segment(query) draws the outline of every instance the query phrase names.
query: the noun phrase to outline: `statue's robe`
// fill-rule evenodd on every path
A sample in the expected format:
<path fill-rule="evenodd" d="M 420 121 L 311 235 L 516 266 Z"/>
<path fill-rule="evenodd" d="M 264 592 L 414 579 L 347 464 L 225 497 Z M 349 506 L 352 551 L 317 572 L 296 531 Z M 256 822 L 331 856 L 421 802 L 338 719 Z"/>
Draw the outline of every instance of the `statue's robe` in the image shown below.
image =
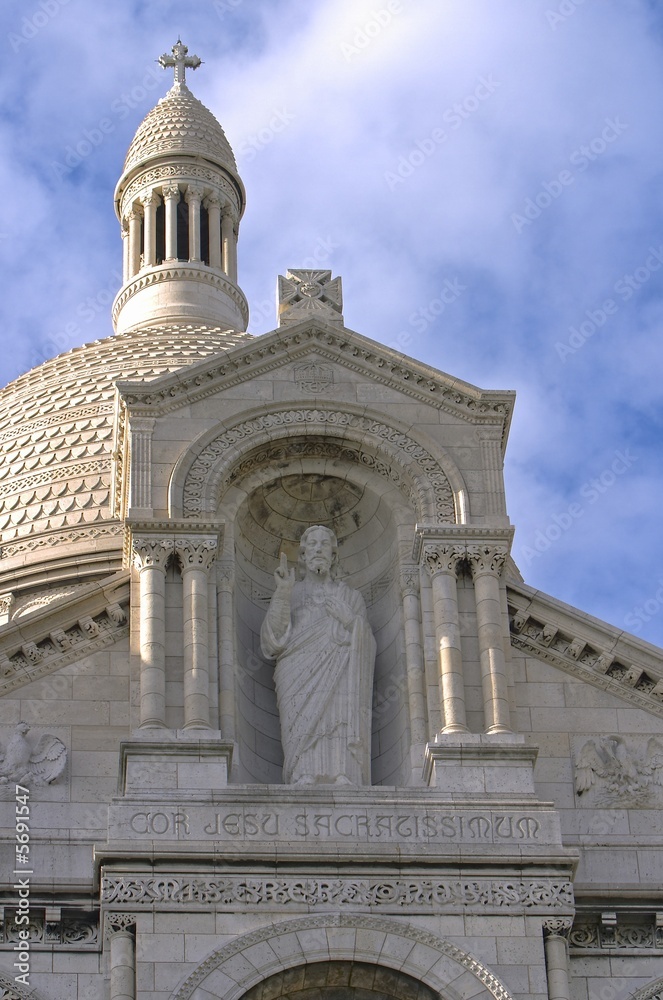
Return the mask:
<path fill-rule="evenodd" d="M 284 754 L 283 778 L 285 783 L 335 783 L 370 784 L 371 698 L 376 645 L 367 618 L 364 601 L 360 593 L 341 581 L 304 581 L 294 585 L 290 608 L 290 621 L 282 634 L 276 634 L 285 617 L 275 594 L 261 630 L 261 645 L 264 656 L 276 659 L 275 680 Z M 342 615 L 336 617 L 326 601 L 331 596 L 342 605 Z"/>

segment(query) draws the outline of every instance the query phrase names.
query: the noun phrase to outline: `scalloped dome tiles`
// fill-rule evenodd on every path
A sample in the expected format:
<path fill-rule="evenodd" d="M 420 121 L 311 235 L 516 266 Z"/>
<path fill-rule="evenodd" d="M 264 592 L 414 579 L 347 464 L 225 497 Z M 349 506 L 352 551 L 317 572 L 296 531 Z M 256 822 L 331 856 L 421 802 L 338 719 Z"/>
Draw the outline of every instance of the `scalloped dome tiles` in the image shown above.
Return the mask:
<path fill-rule="evenodd" d="M 125 173 L 137 165 L 167 154 L 178 153 L 192 155 L 199 154 L 224 166 L 236 175 L 237 168 L 233 152 L 217 119 L 192 93 L 186 86 L 176 84 L 145 117 L 138 129 L 128 151 L 124 166 Z"/>

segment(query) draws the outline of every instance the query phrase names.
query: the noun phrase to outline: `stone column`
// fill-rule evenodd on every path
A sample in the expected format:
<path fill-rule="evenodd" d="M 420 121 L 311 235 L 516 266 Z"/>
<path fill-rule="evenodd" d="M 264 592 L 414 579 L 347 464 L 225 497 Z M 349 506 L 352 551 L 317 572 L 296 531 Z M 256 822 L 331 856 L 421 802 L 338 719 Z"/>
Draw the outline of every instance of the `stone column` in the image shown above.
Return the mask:
<path fill-rule="evenodd" d="M 208 196 L 205 201 L 205 206 L 208 210 L 209 224 L 209 266 L 218 270 L 222 269 L 221 244 L 221 217 L 220 213 L 221 207 L 219 198 L 212 196 Z"/>
<path fill-rule="evenodd" d="M 218 601 L 220 689 L 219 698 L 220 728 L 224 738 L 235 740 L 235 685 L 234 614 L 233 602 L 234 582 L 234 566 L 232 562 L 224 559 L 219 565 L 217 573 Z"/>
<path fill-rule="evenodd" d="M 153 191 L 145 195 L 140 199 L 144 210 L 144 243 L 143 262 L 146 267 L 154 266 L 156 262 L 156 212 L 157 208 L 160 203 L 160 197 Z"/>
<path fill-rule="evenodd" d="M 129 278 L 134 276 L 140 271 L 140 248 L 141 236 L 142 214 L 138 208 L 133 207 L 128 214 L 129 226 Z"/>
<path fill-rule="evenodd" d="M 419 594 L 420 588 L 419 568 L 415 565 L 402 569 L 400 580 L 400 586 L 403 605 L 408 698 L 411 739 L 412 743 L 425 742 L 428 738 L 428 731 L 426 705 L 424 658 L 421 635 L 421 615 Z"/>
<path fill-rule="evenodd" d="M 217 553 L 218 538 L 192 536 L 175 538 L 175 550 L 180 562 L 183 580 L 183 643 L 184 665 L 184 728 L 210 728 L 209 679 L 208 575 Z"/>
<path fill-rule="evenodd" d="M 199 185 L 189 184 L 186 191 L 185 198 L 189 208 L 189 260 L 193 262 L 199 262 L 201 259 L 201 242 L 200 211 L 203 192 Z"/>
<path fill-rule="evenodd" d="M 544 943 L 549 1000 L 570 1000 L 570 993 L 567 946 L 567 941 L 572 925 L 572 917 L 561 917 L 544 921 L 543 925 Z"/>
<path fill-rule="evenodd" d="M 500 585 L 500 576 L 508 554 L 507 546 L 488 543 L 480 545 L 468 545 L 467 558 L 471 567 L 474 582 L 477 624 L 482 680 L 485 732 L 490 733 L 511 732 L 508 694 L 508 683 L 504 653 Z"/>
<path fill-rule="evenodd" d="M 457 582 L 457 568 L 465 553 L 464 548 L 441 542 L 428 542 L 422 547 L 422 561 L 431 577 L 439 675 L 440 703 L 442 719 L 442 733 L 461 733 L 468 732 L 466 720 L 465 696 L 458 613 Z"/>
<path fill-rule="evenodd" d="M 166 259 L 171 261 L 177 259 L 177 207 L 179 202 L 180 192 L 177 184 L 170 184 L 161 188 L 165 203 L 165 255 Z"/>
<path fill-rule="evenodd" d="M 222 260 L 222 265 L 223 269 L 232 282 L 237 282 L 236 251 L 233 219 L 227 208 L 223 215 L 221 222 Z"/>
<path fill-rule="evenodd" d="M 166 727 L 165 625 L 165 574 L 167 561 L 173 551 L 173 539 L 145 536 L 134 536 L 132 540 L 135 562 L 140 574 L 140 728 Z"/>
<path fill-rule="evenodd" d="M 135 917 L 112 914 L 108 919 L 110 926 L 110 1000 L 135 1000 L 136 996 L 135 934 L 134 929 L 129 921 L 135 922 Z"/>
<path fill-rule="evenodd" d="M 126 218 L 122 220 L 121 229 L 121 234 L 123 250 L 123 283 L 125 283 L 129 280 L 130 274 L 130 257 L 129 226 L 128 221 Z"/>

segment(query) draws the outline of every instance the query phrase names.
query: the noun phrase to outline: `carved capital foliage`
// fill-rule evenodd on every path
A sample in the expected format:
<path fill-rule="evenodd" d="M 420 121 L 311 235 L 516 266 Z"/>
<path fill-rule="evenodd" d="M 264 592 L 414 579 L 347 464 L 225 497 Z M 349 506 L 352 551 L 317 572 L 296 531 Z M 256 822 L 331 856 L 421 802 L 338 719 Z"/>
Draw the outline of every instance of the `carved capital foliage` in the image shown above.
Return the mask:
<path fill-rule="evenodd" d="M 174 548 L 181 565 L 182 571 L 189 569 L 202 569 L 209 572 L 217 555 L 218 543 L 217 538 L 201 538 L 196 536 L 177 537 L 174 542 Z"/>
<path fill-rule="evenodd" d="M 471 545 L 467 547 L 466 556 L 471 568 L 473 577 L 484 574 L 490 574 L 497 577 L 501 575 L 508 555 L 508 548 L 504 545 L 495 545 L 487 543 L 480 545 Z"/>
<path fill-rule="evenodd" d="M 108 937 L 118 933 L 135 932 L 136 917 L 136 913 L 125 913 L 107 912 L 105 919 L 105 930 Z"/>
<path fill-rule="evenodd" d="M 221 199 L 216 195 L 208 195 L 204 201 L 204 206 L 208 209 L 220 209 L 222 205 Z"/>
<path fill-rule="evenodd" d="M 172 555 L 174 547 L 173 539 L 145 536 L 134 536 L 132 540 L 132 547 L 134 555 L 134 563 L 139 570 L 146 568 L 156 568 L 165 570 L 168 559 Z"/>
<path fill-rule="evenodd" d="M 127 214 L 126 218 L 130 221 L 138 221 L 142 220 L 143 214 L 141 210 L 138 206 L 133 206 Z"/>
<path fill-rule="evenodd" d="M 235 571 L 234 562 L 230 560 L 225 559 L 219 562 L 217 570 L 217 580 L 228 587 L 233 586 L 235 575 Z"/>
<path fill-rule="evenodd" d="M 146 208 L 150 206 L 154 206 L 156 207 L 161 203 L 161 199 L 155 191 L 151 191 L 141 196 L 140 201 L 142 205 Z"/>
<path fill-rule="evenodd" d="M 162 193 L 165 200 L 174 199 L 179 199 L 180 193 L 179 186 L 175 183 L 171 183 L 169 184 L 165 184 L 162 188 Z"/>
<path fill-rule="evenodd" d="M 568 940 L 569 935 L 573 924 L 573 917 L 557 917 L 544 920 L 543 925 L 543 931 L 544 937 L 560 937 Z"/>
<path fill-rule="evenodd" d="M 465 547 L 444 542 L 430 542 L 423 545 L 421 555 L 421 562 L 432 578 L 440 573 L 456 575 L 459 563 L 465 558 Z"/>
<path fill-rule="evenodd" d="M 408 566 L 401 571 L 399 583 L 402 597 L 411 596 L 418 596 L 420 589 L 420 577 L 418 567 L 414 566 Z"/>
<path fill-rule="evenodd" d="M 185 197 L 187 203 L 194 201 L 200 202 L 203 197 L 203 189 L 201 185 L 191 183 L 187 185 Z"/>

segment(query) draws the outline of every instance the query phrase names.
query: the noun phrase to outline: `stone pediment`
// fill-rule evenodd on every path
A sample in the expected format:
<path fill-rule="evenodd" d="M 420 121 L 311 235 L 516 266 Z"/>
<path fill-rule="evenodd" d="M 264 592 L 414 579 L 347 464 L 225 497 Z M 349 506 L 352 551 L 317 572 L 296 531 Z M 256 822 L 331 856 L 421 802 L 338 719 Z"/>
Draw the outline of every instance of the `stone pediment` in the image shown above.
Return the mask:
<path fill-rule="evenodd" d="M 663 651 L 623 631 L 523 584 L 510 583 L 507 587 L 512 645 L 586 682 L 659 717 L 663 717 Z"/>
<path fill-rule="evenodd" d="M 272 331 L 224 353 L 147 382 L 118 380 L 117 387 L 122 400 L 135 413 L 156 416 L 170 412 L 228 388 L 259 378 L 286 365 L 294 367 L 293 376 L 298 383 L 303 397 L 323 395 L 333 377 L 333 366 L 339 366 L 349 372 L 391 388 L 399 393 L 450 413 L 474 424 L 496 424 L 502 428 L 502 447 L 505 447 L 516 393 L 509 390 L 483 390 L 396 352 L 351 330 L 315 319 Z"/>

